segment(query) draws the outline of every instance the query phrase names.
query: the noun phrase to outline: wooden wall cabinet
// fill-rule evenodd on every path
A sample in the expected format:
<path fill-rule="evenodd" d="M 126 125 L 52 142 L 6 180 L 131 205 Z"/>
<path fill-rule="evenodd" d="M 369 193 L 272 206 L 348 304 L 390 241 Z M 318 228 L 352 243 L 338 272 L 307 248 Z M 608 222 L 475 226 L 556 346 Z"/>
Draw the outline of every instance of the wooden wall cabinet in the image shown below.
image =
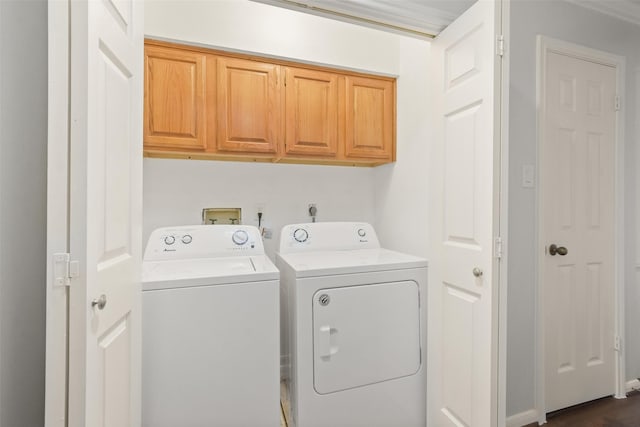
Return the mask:
<path fill-rule="evenodd" d="M 346 134 L 345 155 L 349 158 L 358 158 L 379 159 L 393 161 L 393 147 L 395 127 L 393 122 L 395 98 L 393 85 L 391 81 L 362 77 L 345 76 L 347 93 L 346 102 Z"/>
<path fill-rule="evenodd" d="M 280 66 L 273 64 L 235 58 L 217 57 L 217 64 L 217 150 L 241 153 L 270 153 L 275 155 L 280 151 L 278 144 L 281 138 Z"/>
<path fill-rule="evenodd" d="M 335 73 L 288 67 L 286 68 L 285 109 L 285 133 L 286 154 L 291 155 L 336 157 L 338 150 L 338 140 L 339 136 L 338 119 L 339 112 L 338 89 L 339 76 Z"/>
<path fill-rule="evenodd" d="M 156 41 L 147 40 L 145 44 L 145 95 L 144 148 L 146 157 L 192 158 L 372 166 L 395 161 L 395 79 L 265 58 Z"/>
<path fill-rule="evenodd" d="M 143 131 L 145 147 L 181 149 L 204 149 L 206 145 L 205 112 L 205 63 L 206 55 L 198 52 L 185 51 L 157 46 L 146 46 L 144 60 L 145 77 L 144 90 L 144 127 Z"/>

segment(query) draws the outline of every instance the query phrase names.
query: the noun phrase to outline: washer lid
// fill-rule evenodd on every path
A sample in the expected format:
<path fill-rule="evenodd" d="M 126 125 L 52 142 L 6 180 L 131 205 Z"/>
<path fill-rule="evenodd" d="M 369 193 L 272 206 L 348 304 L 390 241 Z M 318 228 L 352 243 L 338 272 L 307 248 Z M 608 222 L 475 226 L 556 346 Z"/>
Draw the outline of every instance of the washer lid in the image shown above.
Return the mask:
<path fill-rule="evenodd" d="M 348 274 L 379 271 L 427 267 L 427 260 L 422 258 L 386 249 L 363 249 L 359 250 L 331 251 L 304 252 L 284 254 L 280 253 L 277 255 L 280 260 L 289 265 L 295 272 L 296 277 L 309 277 L 340 274 Z"/>
<path fill-rule="evenodd" d="M 278 280 L 279 272 L 268 258 L 264 256 L 246 257 L 211 258 L 165 261 L 149 261 L 143 262 L 142 273 L 143 290 L 164 289 L 209 285 L 226 284 L 272 280 Z"/>

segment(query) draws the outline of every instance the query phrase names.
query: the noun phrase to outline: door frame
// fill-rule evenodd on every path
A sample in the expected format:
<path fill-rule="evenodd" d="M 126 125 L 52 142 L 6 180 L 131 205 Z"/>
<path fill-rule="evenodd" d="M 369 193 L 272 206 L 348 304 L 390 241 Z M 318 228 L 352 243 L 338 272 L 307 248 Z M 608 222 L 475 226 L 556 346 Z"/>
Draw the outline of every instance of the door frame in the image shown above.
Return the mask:
<path fill-rule="evenodd" d="M 45 427 L 65 427 L 67 423 L 68 385 L 68 286 L 54 283 L 53 256 L 57 253 L 69 253 L 69 85 L 70 81 L 69 58 L 70 23 L 69 18 L 69 0 L 62 0 L 48 3 L 48 89 L 47 220 L 46 339 L 45 386 Z"/>
<path fill-rule="evenodd" d="M 545 344 L 542 278 L 543 260 L 542 255 L 545 245 L 540 232 L 542 228 L 542 211 L 539 181 L 542 142 L 545 123 L 545 108 L 546 58 L 549 53 L 555 53 L 616 68 L 616 90 L 618 94 L 624 94 L 626 61 L 624 57 L 546 36 L 537 35 L 536 105 L 537 120 L 536 129 L 536 175 L 535 200 L 537 219 L 535 226 L 535 233 L 537 237 L 535 258 L 536 268 L 534 279 L 537 287 L 535 306 L 537 334 L 536 339 L 536 408 L 539 424 L 546 423 L 545 382 Z M 624 199 L 624 124 L 625 120 L 622 107 L 616 116 L 614 177 L 615 187 L 614 226 L 615 230 L 614 273 L 615 277 L 614 292 L 614 334 L 624 340 L 624 281 L 625 277 L 624 266 L 624 210 L 625 206 Z M 615 398 L 626 398 L 625 375 L 625 361 L 624 346 L 621 346 L 622 350 L 618 351 L 615 360 Z"/>

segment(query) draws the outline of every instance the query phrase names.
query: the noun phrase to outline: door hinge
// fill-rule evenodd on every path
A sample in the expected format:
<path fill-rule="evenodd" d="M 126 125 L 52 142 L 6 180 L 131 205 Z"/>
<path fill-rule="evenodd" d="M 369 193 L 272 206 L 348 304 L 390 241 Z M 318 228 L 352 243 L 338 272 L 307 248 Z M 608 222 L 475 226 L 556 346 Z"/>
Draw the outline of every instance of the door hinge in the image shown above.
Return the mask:
<path fill-rule="evenodd" d="M 497 35 L 496 38 L 496 55 L 503 57 L 505 52 L 505 47 L 504 36 L 502 35 Z"/>
<path fill-rule="evenodd" d="M 54 286 L 70 286 L 71 279 L 75 278 L 79 276 L 79 261 L 70 261 L 70 253 L 57 253 L 52 256 L 53 258 Z"/>
<path fill-rule="evenodd" d="M 622 341 L 621 337 L 616 335 L 615 337 L 614 344 L 614 350 L 619 352 L 622 351 Z"/>
<path fill-rule="evenodd" d="M 498 236 L 494 238 L 494 257 L 497 259 L 501 259 L 503 254 L 503 242 L 501 237 L 499 236 Z"/>
<path fill-rule="evenodd" d="M 621 109 L 621 96 L 616 94 L 614 102 L 614 107 L 615 111 L 620 111 Z"/>

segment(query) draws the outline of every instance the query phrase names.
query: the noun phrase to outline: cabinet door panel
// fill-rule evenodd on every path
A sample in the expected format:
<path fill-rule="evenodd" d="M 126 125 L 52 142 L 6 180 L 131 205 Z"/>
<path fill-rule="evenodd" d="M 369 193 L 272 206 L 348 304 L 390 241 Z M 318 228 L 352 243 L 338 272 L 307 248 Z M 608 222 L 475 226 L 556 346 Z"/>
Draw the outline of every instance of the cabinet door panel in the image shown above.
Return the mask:
<path fill-rule="evenodd" d="M 279 66 L 277 65 L 238 59 L 219 57 L 218 62 L 217 92 L 218 102 L 218 132 L 217 145 L 218 151 L 265 153 L 277 153 L 281 124 L 281 108 L 279 84 Z"/>
<path fill-rule="evenodd" d="M 286 71 L 286 106 L 285 110 L 286 136 L 286 154 L 333 156 L 337 154 L 338 138 L 338 75 L 334 73 L 288 67 Z"/>
<path fill-rule="evenodd" d="M 147 46 L 145 50 L 145 83 L 144 136 L 145 146 L 150 146 L 171 148 L 204 149 L 206 144 L 205 125 L 205 55 L 198 53 L 169 48 Z"/>
<path fill-rule="evenodd" d="M 394 107 L 395 99 L 393 82 L 374 78 L 347 76 L 346 81 L 347 100 L 346 115 L 346 132 L 345 155 L 350 158 L 360 157 L 393 160 L 393 151 L 395 127 Z"/>

